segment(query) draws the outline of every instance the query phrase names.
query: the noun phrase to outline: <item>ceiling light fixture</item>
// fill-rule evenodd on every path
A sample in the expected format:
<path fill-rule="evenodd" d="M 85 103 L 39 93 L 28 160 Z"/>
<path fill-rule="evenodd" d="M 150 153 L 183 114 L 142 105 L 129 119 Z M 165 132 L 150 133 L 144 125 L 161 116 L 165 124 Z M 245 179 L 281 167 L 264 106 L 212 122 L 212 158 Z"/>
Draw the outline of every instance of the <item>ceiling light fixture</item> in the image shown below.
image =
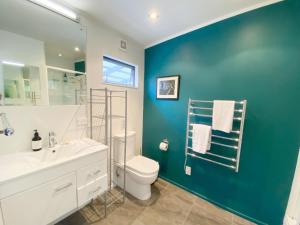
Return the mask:
<path fill-rule="evenodd" d="M 62 54 L 60 53 L 57 55 L 60 57 L 62 57 Z"/>
<path fill-rule="evenodd" d="M 79 47 L 75 47 L 74 49 L 77 53 L 78 52 L 80 51 Z"/>
<path fill-rule="evenodd" d="M 159 16 L 157 12 L 151 12 L 149 15 L 149 17 L 151 20 L 155 20 L 158 19 Z"/>
<path fill-rule="evenodd" d="M 48 9 L 54 12 L 64 16 L 74 21 L 78 22 L 78 18 L 79 19 L 76 13 L 54 2 L 49 0 L 27 0 L 29 1 L 43 7 Z"/>
<path fill-rule="evenodd" d="M 22 67 L 26 66 L 22 63 L 7 61 L 2 61 L 3 64 L 15 66 Z"/>

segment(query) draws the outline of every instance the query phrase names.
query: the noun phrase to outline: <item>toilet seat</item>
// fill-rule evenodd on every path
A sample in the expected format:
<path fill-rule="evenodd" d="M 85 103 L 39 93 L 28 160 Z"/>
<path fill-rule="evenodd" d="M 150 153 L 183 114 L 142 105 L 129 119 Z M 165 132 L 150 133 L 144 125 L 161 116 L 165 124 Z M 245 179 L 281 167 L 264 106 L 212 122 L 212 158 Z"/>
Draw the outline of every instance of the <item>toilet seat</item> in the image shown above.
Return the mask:
<path fill-rule="evenodd" d="M 146 176 L 152 175 L 158 172 L 159 168 L 159 166 L 158 162 L 155 161 L 146 157 L 142 156 L 139 155 L 134 157 L 130 160 L 128 161 L 126 166 L 127 166 L 128 169 L 138 174 Z"/>

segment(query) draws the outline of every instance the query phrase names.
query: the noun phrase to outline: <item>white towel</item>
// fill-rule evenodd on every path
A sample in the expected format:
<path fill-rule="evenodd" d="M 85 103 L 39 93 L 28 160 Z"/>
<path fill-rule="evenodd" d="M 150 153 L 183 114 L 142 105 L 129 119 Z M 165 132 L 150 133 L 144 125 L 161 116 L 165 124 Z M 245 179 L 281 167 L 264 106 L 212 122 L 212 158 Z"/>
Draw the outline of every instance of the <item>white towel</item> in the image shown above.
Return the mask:
<path fill-rule="evenodd" d="M 212 129 L 217 130 L 224 131 L 222 132 L 230 133 L 232 129 L 234 113 L 234 109 L 235 103 L 234 101 L 226 101 L 216 100 L 214 101 L 213 102 L 213 112 L 212 125 Z"/>
<path fill-rule="evenodd" d="M 203 154 L 204 154 L 210 149 L 211 141 L 211 126 L 200 124 L 194 124 L 193 127 L 192 146 L 193 151 Z"/>

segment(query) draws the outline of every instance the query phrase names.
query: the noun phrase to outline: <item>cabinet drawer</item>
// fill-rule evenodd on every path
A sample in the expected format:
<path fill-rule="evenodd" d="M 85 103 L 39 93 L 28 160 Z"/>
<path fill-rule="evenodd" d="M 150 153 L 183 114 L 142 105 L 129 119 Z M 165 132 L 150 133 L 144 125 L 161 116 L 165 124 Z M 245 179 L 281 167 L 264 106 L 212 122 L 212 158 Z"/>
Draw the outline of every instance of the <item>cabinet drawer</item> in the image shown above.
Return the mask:
<path fill-rule="evenodd" d="M 78 171 L 77 185 L 79 188 L 89 183 L 106 174 L 107 172 L 107 164 L 106 160 L 103 160 L 96 163 L 94 163 L 88 166 L 83 168 Z"/>
<path fill-rule="evenodd" d="M 91 200 L 104 192 L 107 188 L 107 175 L 105 175 L 86 185 L 80 188 L 78 188 L 78 205 L 79 207 L 83 206 L 89 202 Z"/>
<path fill-rule="evenodd" d="M 45 225 L 50 223 L 73 210 L 77 208 L 76 189 L 76 176 L 75 172 L 59 178 L 34 188 L 1 200 L 1 205 L 4 223 L 6 225 Z"/>

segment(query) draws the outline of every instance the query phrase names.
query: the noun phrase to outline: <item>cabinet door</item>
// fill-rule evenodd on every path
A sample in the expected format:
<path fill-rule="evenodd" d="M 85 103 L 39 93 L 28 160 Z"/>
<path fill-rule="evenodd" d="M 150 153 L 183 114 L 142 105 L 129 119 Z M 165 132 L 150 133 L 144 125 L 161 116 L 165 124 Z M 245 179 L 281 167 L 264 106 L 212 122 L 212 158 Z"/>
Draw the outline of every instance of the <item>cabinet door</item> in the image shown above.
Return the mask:
<path fill-rule="evenodd" d="M 107 173 L 107 160 L 103 160 L 85 167 L 79 170 L 77 174 L 77 187 L 80 188 L 93 181 L 103 176 Z"/>
<path fill-rule="evenodd" d="M 78 195 L 77 193 L 78 199 L 78 206 L 81 207 L 88 203 L 91 200 L 102 194 L 107 188 L 107 175 L 97 179 L 94 181 L 80 188 L 78 188 Z"/>
<path fill-rule="evenodd" d="M 12 196 L 2 200 L 1 199 L 1 203 L 5 225 L 45 225 L 50 223 L 64 215 L 69 212 L 77 208 L 76 189 L 76 177 L 75 172 L 57 179 L 21 193 Z"/>

